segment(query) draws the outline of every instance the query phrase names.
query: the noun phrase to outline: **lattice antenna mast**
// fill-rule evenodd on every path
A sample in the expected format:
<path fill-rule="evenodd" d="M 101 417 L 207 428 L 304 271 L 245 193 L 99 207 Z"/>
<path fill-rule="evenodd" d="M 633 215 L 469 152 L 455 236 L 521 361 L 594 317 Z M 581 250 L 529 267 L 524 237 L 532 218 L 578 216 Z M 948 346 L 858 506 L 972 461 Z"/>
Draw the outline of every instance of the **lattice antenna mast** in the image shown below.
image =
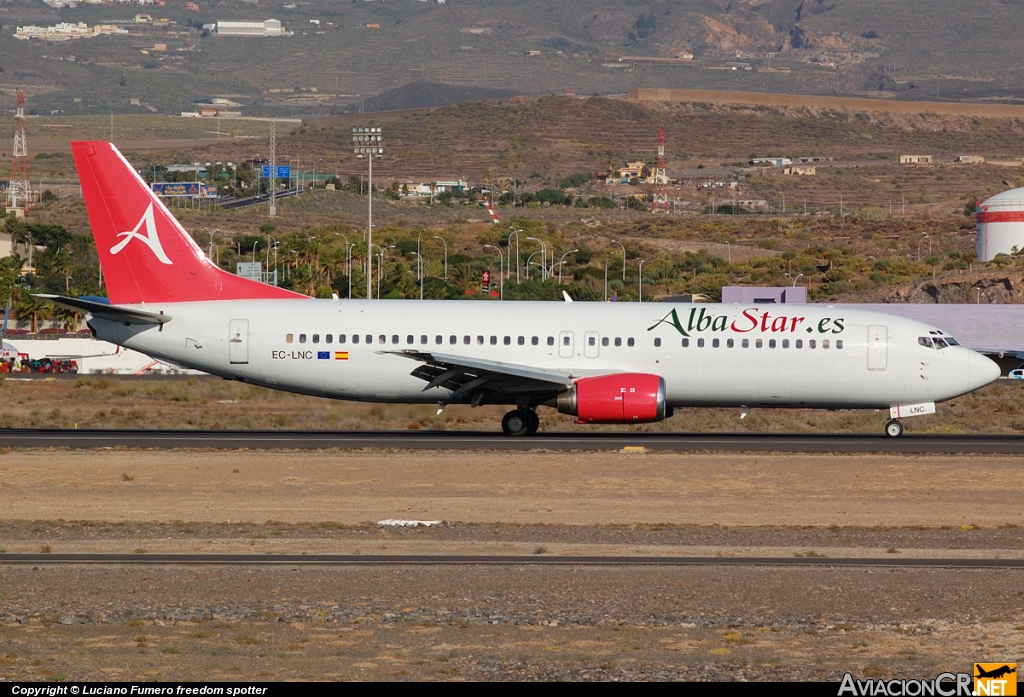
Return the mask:
<path fill-rule="evenodd" d="M 25 97 L 23 90 L 18 90 L 16 95 L 17 105 L 14 140 L 11 163 L 11 174 L 7 189 L 7 207 L 12 208 L 27 208 L 30 200 L 30 184 L 28 164 L 27 143 L 25 133 L 24 111 Z"/>
<path fill-rule="evenodd" d="M 665 136 L 663 128 L 659 128 L 658 139 L 658 154 L 657 167 L 655 173 L 655 187 L 654 198 L 651 210 L 655 212 L 660 211 L 669 212 L 668 191 L 668 179 L 666 174 L 665 161 Z"/>

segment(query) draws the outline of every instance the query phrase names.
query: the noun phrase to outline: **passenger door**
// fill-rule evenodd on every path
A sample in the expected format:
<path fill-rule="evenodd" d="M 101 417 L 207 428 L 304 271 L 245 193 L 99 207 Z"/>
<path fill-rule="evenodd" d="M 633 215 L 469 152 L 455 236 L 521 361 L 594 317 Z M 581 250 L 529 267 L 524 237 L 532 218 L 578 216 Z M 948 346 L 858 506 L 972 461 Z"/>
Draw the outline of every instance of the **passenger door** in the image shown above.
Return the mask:
<path fill-rule="evenodd" d="M 232 364 L 248 364 L 248 320 L 244 319 L 233 319 L 229 321 L 229 362 Z"/>
<path fill-rule="evenodd" d="M 867 348 L 868 352 L 867 363 L 868 370 L 873 371 L 884 371 L 887 367 L 887 327 L 879 325 L 872 325 L 868 327 L 868 341 Z"/>

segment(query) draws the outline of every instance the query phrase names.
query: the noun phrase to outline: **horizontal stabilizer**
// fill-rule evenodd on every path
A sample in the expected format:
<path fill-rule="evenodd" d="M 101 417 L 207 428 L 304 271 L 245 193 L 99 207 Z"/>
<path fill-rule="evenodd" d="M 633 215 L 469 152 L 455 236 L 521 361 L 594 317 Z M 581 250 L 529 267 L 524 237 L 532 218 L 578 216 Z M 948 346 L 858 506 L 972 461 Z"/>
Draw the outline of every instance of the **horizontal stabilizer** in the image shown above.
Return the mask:
<path fill-rule="evenodd" d="M 84 299 L 45 294 L 38 294 L 34 296 L 71 308 L 86 312 L 97 318 L 129 325 L 161 325 L 171 320 L 171 316 L 132 309 Z"/>

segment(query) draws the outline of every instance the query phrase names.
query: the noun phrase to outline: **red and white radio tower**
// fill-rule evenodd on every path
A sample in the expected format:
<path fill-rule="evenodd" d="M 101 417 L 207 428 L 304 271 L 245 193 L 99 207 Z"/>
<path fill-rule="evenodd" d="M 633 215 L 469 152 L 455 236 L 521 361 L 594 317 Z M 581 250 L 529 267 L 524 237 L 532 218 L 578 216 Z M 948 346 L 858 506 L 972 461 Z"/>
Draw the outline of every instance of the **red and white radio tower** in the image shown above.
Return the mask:
<path fill-rule="evenodd" d="M 662 211 L 669 212 L 668 180 L 665 167 L 665 137 L 663 128 L 659 128 L 658 141 L 658 154 L 657 167 L 655 173 L 655 188 L 652 208 L 652 212 Z"/>
<path fill-rule="evenodd" d="M 24 112 L 25 96 L 23 90 L 17 90 L 17 105 L 14 140 L 11 162 L 11 174 L 6 193 L 7 207 L 15 209 L 20 208 L 27 208 L 30 201 L 30 185 L 26 136 L 25 131 Z"/>

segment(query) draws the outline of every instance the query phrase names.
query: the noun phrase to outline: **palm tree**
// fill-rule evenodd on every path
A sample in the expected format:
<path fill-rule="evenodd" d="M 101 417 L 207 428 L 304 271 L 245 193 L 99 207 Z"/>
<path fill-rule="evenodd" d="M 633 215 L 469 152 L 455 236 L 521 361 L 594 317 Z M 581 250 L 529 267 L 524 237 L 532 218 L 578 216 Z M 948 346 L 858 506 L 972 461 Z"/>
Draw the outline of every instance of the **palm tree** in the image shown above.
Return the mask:
<path fill-rule="evenodd" d="M 21 289 L 16 296 L 14 307 L 17 315 L 19 319 L 26 317 L 31 317 L 31 333 L 37 333 L 39 326 L 39 320 L 49 318 L 53 311 L 53 305 L 49 302 L 36 297 L 26 290 Z"/>

